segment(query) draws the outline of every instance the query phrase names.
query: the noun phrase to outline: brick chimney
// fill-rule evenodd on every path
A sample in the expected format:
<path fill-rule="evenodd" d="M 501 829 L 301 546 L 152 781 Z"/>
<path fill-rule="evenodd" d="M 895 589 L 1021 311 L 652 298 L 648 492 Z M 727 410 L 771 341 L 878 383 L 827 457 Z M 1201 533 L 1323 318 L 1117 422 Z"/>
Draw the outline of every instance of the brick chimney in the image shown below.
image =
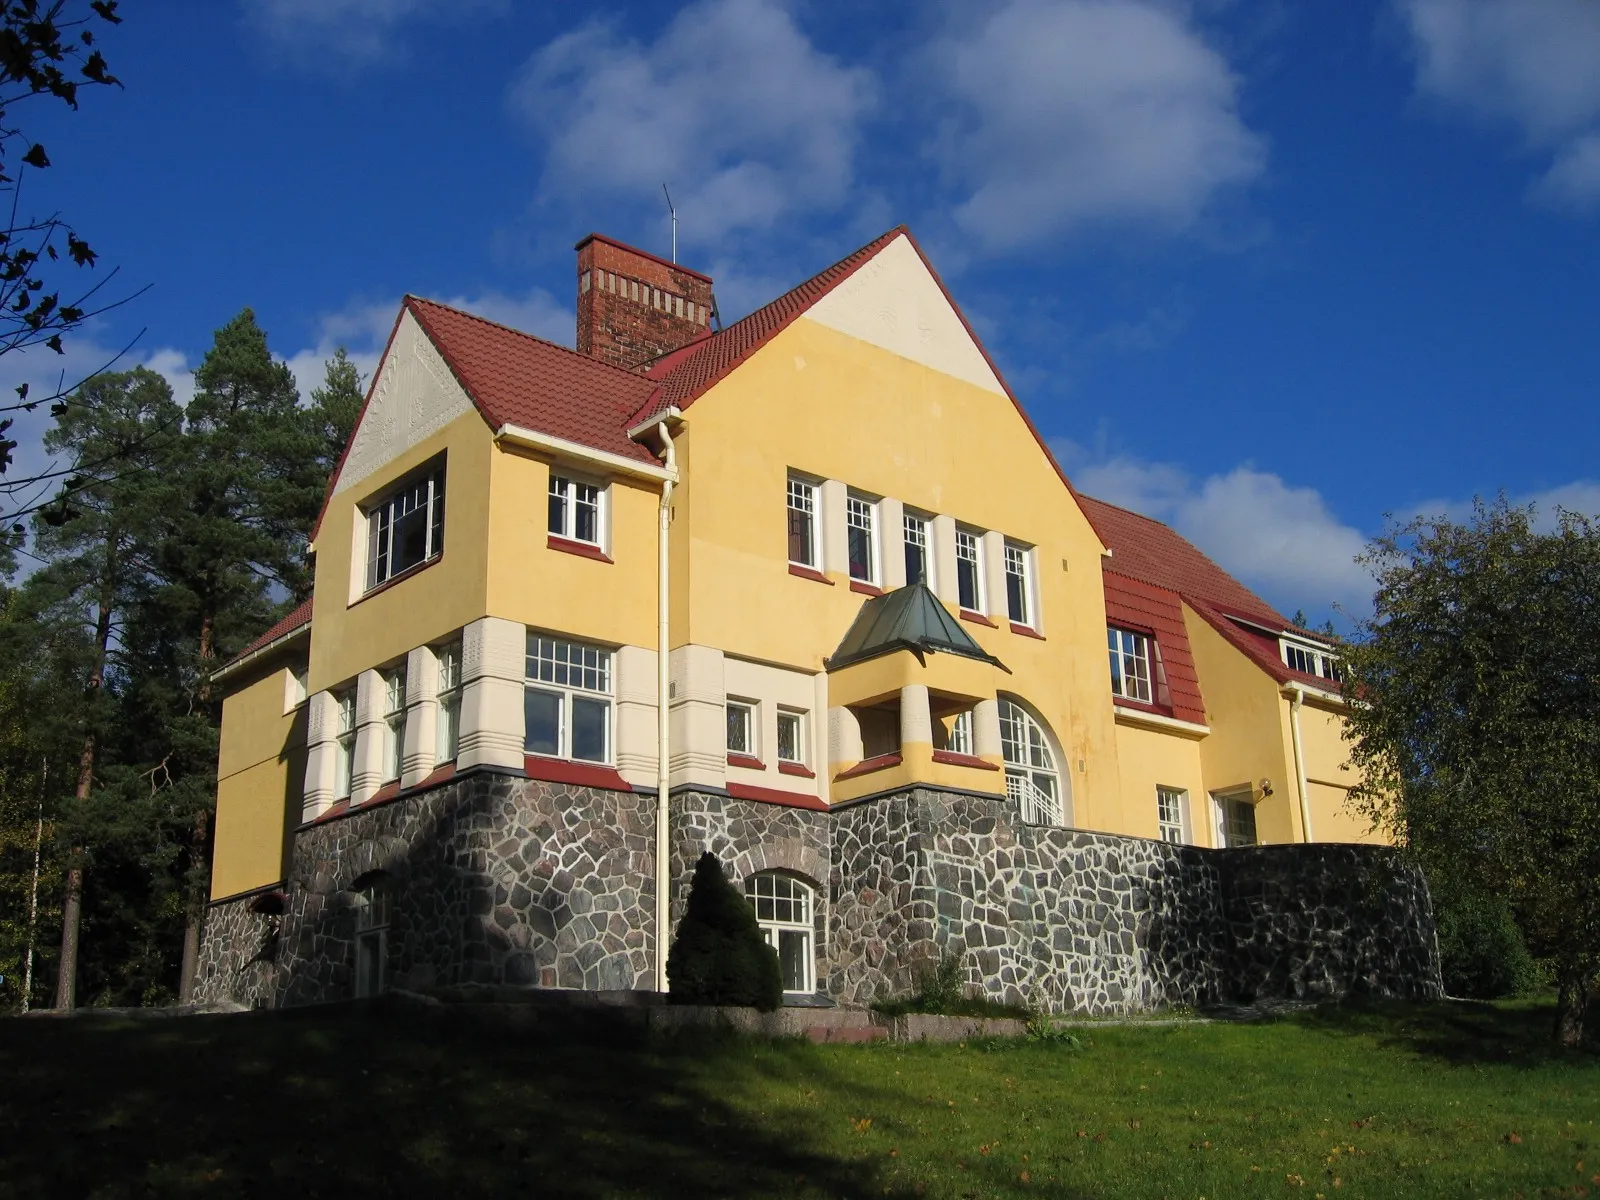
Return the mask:
<path fill-rule="evenodd" d="M 629 370 L 684 345 L 709 330 L 713 303 L 711 278 L 596 233 L 577 243 L 578 296 L 577 301 L 577 351 Z"/>

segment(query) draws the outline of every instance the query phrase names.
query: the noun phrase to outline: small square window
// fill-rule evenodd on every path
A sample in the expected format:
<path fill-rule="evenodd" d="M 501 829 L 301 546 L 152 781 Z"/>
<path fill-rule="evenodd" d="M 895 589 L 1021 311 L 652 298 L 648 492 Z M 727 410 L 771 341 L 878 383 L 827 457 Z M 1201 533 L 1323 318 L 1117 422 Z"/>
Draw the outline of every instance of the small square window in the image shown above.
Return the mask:
<path fill-rule="evenodd" d="M 554 536 L 599 547 L 602 541 L 602 527 L 603 489 L 591 484 L 552 474 L 550 478 L 548 506 L 548 531 Z"/>
<path fill-rule="evenodd" d="M 805 758 L 804 717 L 802 713 L 780 710 L 777 715 L 777 756 L 780 761 L 796 764 L 803 763 Z"/>
<path fill-rule="evenodd" d="M 727 753 L 755 757 L 755 724 L 754 705 L 743 701 L 729 700 L 726 705 Z"/>
<path fill-rule="evenodd" d="M 1161 840 L 1174 844 L 1186 843 L 1186 821 L 1187 793 L 1180 789 L 1157 786 L 1158 827 Z"/>

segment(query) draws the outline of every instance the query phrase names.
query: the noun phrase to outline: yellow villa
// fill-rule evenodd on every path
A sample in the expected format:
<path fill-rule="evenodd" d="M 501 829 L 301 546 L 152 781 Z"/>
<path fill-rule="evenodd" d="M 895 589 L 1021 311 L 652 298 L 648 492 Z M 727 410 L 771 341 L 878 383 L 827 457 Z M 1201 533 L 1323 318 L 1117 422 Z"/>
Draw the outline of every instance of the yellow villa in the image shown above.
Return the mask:
<path fill-rule="evenodd" d="M 710 278 L 596 234 L 577 245 L 577 349 L 567 349 L 426 299 L 405 298 L 314 534 L 315 594 L 217 674 L 225 690 L 212 895 L 198 982 L 202 996 L 268 1006 L 473 982 L 597 990 L 665 990 L 664 954 L 696 857 L 710 849 L 752 901 L 794 1002 L 858 1004 L 905 991 L 940 952 L 962 952 L 974 987 L 1056 1010 L 1116 1011 L 1245 995 L 1428 990 L 1433 950 L 1424 889 L 1387 860 L 1347 808 L 1336 647 L 1287 621 L 1166 526 L 1076 493 L 909 231 L 898 227 L 733 325 L 718 329 Z M 1365 915 L 1336 911 L 1355 878 L 1388 871 L 1388 900 Z"/>

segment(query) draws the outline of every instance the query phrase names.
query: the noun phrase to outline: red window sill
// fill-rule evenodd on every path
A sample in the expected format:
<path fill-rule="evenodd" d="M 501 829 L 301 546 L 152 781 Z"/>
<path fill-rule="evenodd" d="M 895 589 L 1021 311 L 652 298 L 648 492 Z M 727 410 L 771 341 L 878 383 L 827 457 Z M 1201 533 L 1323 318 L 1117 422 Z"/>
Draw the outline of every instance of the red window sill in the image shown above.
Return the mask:
<path fill-rule="evenodd" d="M 610 564 L 615 561 L 596 546 L 550 534 L 547 538 L 547 548 L 583 557 Z"/>
<path fill-rule="evenodd" d="M 350 608 L 380 594 L 420 573 L 424 570 L 442 561 L 443 551 L 393 576 L 363 593 L 350 603 Z M 362 570 L 366 568 L 363 563 Z"/>
<path fill-rule="evenodd" d="M 870 596 L 879 597 L 887 594 L 884 590 L 872 584 L 853 579 L 850 582 L 850 591 Z"/>
<path fill-rule="evenodd" d="M 726 754 L 727 765 L 752 770 L 765 770 L 765 765 L 758 757 L 732 752 Z"/>
<path fill-rule="evenodd" d="M 1015 622 L 1010 622 L 1011 633 L 1023 636 L 1034 638 L 1038 640 L 1046 640 L 1043 635 L 1032 628 Z"/>
<path fill-rule="evenodd" d="M 984 615 L 975 611 L 963 608 L 959 610 L 960 619 L 992 628 L 997 628 L 996 623 Z"/>
<path fill-rule="evenodd" d="M 524 760 L 524 769 L 527 777 L 546 781 L 622 791 L 633 791 L 631 787 L 613 767 L 541 756 L 527 755 Z"/>
<path fill-rule="evenodd" d="M 815 772 L 800 763 L 779 760 L 778 769 L 781 774 L 807 778 L 815 778 Z"/>
<path fill-rule="evenodd" d="M 835 781 L 841 781 L 901 765 L 902 755 L 897 752 L 866 759 L 835 776 Z"/>
<path fill-rule="evenodd" d="M 789 573 L 794 576 L 832 586 L 835 582 L 822 573 L 809 567 L 797 564 L 791 562 L 788 567 Z"/>
<path fill-rule="evenodd" d="M 999 770 L 998 766 L 979 757 L 943 750 L 935 749 L 932 756 L 934 762 L 977 769 L 992 770 Z"/>
<path fill-rule="evenodd" d="M 828 805 L 819 798 L 813 795 L 787 792 L 782 790 L 732 783 L 728 783 L 727 788 L 728 794 L 734 798 L 818 811 L 828 811 Z"/>

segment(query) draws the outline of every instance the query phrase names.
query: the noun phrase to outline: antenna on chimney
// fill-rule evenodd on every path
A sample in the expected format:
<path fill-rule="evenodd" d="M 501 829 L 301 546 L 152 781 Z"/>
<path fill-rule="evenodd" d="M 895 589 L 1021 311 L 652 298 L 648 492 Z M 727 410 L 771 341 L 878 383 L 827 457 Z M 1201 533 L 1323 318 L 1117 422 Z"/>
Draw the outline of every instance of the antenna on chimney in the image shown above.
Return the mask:
<path fill-rule="evenodd" d="M 677 219 L 667 186 L 663 182 L 663 191 L 667 201 L 671 223 L 671 260 L 675 265 L 676 259 L 677 227 Z"/>

